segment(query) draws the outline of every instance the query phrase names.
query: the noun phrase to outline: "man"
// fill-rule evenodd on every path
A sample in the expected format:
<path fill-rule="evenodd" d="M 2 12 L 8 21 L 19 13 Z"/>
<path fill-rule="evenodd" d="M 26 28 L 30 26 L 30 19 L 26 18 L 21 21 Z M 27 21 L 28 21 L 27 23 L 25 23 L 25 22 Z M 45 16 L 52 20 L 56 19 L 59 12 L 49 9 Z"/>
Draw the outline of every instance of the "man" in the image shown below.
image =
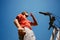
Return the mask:
<path fill-rule="evenodd" d="M 50 30 L 51 27 L 56 28 L 53 23 L 54 23 L 55 19 L 56 18 L 52 15 L 50 14 L 52 13 L 46 12 L 39 12 L 39 13 L 44 15 L 49 16 L 50 22 L 49 21 L 49 26 L 48 30 Z"/>
<path fill-rule="evenodd" d="M 35 26 L 38 25 L 36 21 L 36 20 L 32 14 L 31 12 L 30 16 L 33 18 L 34 22 L 32 22 L 27 19 L 28 15 L 28 13 L 24 11 L 25 12 L 23 12 L 17 16 L 15 20 L 14 19 L 14 23 L 18 29 L 19 39 L 20 40 L 36 40 L 35 37 L 35 36 L 32 30 L 31 26 Z"/>
<path fill-rule="evenodd" d="M 50 40 L 54 40 L 55 38 L 56 37 L 56 40 L 60 40 L 60 29 L 58 28 L 54 25 L 55 17 L 48 12 L 39 12 L 39 13 L 44 15 L 49 16 L 50 21 L 49 24 L 49 28 L 48 29 L 49 31 L 52 26 L 53 30 Z M 56 35 L 57 35 L 58 36 L 56 36 Z"/>

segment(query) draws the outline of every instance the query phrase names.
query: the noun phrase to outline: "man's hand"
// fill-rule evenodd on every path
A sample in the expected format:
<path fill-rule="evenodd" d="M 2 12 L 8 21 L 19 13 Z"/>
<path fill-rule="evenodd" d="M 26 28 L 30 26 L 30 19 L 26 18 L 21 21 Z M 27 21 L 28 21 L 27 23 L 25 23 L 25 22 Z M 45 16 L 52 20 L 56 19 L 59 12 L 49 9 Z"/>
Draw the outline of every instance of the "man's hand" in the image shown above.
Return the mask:
<path fill-rule="evenodd" d="M 32 12 L 31 14 L 30 12 L 30 16 L 33 16 Z"/>
<path fill-rule="evenodd" d="M 19 29 L 18 28 L 18 33 L 19 35 L 24 37 L 24 36 L 26 33 L 23 28 Z"/>

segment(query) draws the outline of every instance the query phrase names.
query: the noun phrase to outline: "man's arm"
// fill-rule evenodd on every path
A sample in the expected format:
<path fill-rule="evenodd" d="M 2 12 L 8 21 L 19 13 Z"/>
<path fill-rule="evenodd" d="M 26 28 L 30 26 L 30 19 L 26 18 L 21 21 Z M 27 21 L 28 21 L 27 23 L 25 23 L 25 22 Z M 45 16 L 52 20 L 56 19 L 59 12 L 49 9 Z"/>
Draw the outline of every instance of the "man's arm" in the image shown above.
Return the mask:
<path fill-rule="evenodd" d="M 16 20 L 15 18 L 14 23 L 15 24 L 17 28 L 22 28 L 19 23 L 17 18 Z"/>
<path fill-rule="evenodd" d="M 32 18 L 34 22 L 31 22 L 31 25 L 34 26 L 38 25 L 38 24 L 35 18 L 32 14 L 32 12 L 30 15 Z"/>
<path fill-rule="evenodd" d="M 24 30 L 20 25 L 17 18 L 16 20 L 15 18 L 14 23 L 18 29 L 18 34 L 22 36 L 26 35 L 25 34 L 25 31 Z"/>
<path fill-rule="evenodd" d="M 39 13 L 47 16 L 51 15 L 51 13 L 47 12 L 39 12 Z"/>
<path fill-rule="evenodd" d="M 49 18 L 51 22 L 51 15 L 49 15 Z"/>

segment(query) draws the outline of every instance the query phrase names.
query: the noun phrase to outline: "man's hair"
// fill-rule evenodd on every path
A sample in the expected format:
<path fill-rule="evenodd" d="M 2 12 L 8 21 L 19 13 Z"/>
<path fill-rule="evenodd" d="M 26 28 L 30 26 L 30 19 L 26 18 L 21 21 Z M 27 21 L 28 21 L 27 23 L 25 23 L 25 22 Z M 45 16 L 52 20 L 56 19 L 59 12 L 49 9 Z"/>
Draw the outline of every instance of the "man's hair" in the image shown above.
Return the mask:
<path fill-rule="evenodd" d="M 29 12 L 23 11 L 22 14 L 28 13 Z"/>

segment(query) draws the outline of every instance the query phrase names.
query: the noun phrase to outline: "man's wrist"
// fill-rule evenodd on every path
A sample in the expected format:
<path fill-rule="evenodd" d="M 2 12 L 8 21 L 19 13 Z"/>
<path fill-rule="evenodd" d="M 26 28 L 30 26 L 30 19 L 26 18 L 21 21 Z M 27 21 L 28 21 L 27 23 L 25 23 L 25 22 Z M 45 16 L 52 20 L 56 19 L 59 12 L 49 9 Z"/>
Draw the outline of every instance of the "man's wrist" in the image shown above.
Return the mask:
<path fill-rule="evenodd" d="M 18 28 L 18 30 L 25 30 L 22 28 Z"/>

